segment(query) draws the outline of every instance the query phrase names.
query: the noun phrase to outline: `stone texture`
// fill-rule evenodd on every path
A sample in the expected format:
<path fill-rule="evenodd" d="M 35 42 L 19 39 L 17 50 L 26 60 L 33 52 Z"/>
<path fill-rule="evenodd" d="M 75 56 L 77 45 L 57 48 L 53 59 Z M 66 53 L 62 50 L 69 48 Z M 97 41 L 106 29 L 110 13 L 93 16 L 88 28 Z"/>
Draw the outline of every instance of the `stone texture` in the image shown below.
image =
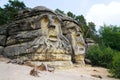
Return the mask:
<path fill-rule="evenodd" d="M 19 44 L 24 42 L 28 42 L 34 40 L 34 38 L 38 37 L 39 35 L 40 37 L 41 31 L 39 28 L 38 30 L 26 31 L 16 32 L 15 34 L 17 35 L 12 35 L 7 38 L 6 46 L 7 44 L 7 46 L 15 44 Z"/>
<path fill-rule="evenodd" d="M 5 46 L 6 40 L 6 36 L 4 35 L 0 35 L 0 46 Z"/>
<path fill-rule="evenodd" d="M 7 26 L 9 25 L 2 25 L 4 26 L 0 26 L 0 35 L 8 35 L 6 34 L 7 32 Z"/>
<path fill-rule="evenodd" d="M 92 46 L 92 45 L 96 45 L 95 44 L 94 40 L 90 39 L 91 38 L 86 38 L 86 40 L 85 40 L 88 48 Z"/>
<path fill-rule="evenodd" d="M 57 61 L 76 62 L 78 63 L 84 61 L 85 49 L 85 44 L 84 40 L 82 36 L 82 32 L 79 24 L 74 20 L 64 15 L 58 14 L 47 8 L 40 6 L 39 7 L 35 7 L 35 8 L 22 11 L 19 12 L 17 16 L 16 14 L 16 21 L 15 21 L 11 23 L 6 26 L 7 28 L 3 30 L 0 34 L 6 34 L 7 40 L 6 38 L 5 45 L 7 46 L 5 46 L 3 55 L 9 57 L 13 58 L 18 57 L 23 57 L 27 59 L 42 61 Z M 2 40 L 2 36 L 0 39 L 1 40 Z"/>
<path fill-rule="evenodd" d="M 0 46 L 5 46 L 6 45 L 6 41 L 7 31 L 7 25 L 2 25 L 4 26 L 0 26 Z"/>
<path fill-rule="evenodd" d="M 68 20 L 63 18 L 63 21 L 64 27 L 62 27 L 63 35 L 67 37 L 66 38 L 70 41 L 72 48 L 73 52 L 72 50 L 73 60 L 73 61 L 77 63 L 80 63 L 84 61 L 85 49 L 85 45 L 86 47 L 82 34 L 82 32 L 78 24 L 76 24 L 76 22 L 72 20 L 71 21 L 68 17 Z"/>
<path fill-rule="evenodd" d="M 3 53 L 4 47 L 0 46 L 0 55 L 4 54 Z"/>
<path fill-rule="evenodd" d="M 10 57 L 13 56 L 11 57 L 18 56 L 24 54 L 30 53 L 34 51 L 32 49 L 28 51 L 28 48 L 31 47 L 31 42 L 27 42 L 27 43 L 18 44 L 5 47 L 4 52 L 4 56 Z"/>
<path fill-rule="evenodd" d="M 15 35 L 17 31 L 18 32 L 23 31 L 28 31 L 33 30 L 40 29 L 40 25 L 38 24 L 39 22 L 34 19 L 36 18 L 32 17 L 30 18 L 28 18 L 16 21 L 10 24 L 9 23 L 8 30 L 8 34 L 11 35 Z M 33 24 L 33 22 L 34 22 L 34 23 Z"/>

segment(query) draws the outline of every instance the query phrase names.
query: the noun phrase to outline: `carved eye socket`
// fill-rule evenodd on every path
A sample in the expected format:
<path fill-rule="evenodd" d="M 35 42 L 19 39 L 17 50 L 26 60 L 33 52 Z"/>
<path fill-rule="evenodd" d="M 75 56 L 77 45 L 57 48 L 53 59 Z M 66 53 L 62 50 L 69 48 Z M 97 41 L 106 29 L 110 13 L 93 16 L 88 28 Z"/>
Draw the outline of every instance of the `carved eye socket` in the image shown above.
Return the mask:
<path fill-rule="evenodd" d="M 76 33 L 76 36 L 80 36 L 79 32 L 77 35 Z"/>
<path fill-rule="evenodd" d="M 74 26 L 73 26 L 71 27 L 69 28 L 73 30 L 74 30 Z"/>
<path fill-rule="evenodd" d="M 47 22 L 49 21 L 47 16 L 43 16 L 41 19 L 41 21 L 48 23 Z"/>
<path fill-rule="evenodd" d="M 75 29 L 73 26 L 68 28 L 70 29 L 68 30 L 75 31 Z"/>
<path fill-rule="evenodd" d="M 54 23 L 59 23 L 60 22 L 58 18 L 55 18 L 54 21 Z"/>

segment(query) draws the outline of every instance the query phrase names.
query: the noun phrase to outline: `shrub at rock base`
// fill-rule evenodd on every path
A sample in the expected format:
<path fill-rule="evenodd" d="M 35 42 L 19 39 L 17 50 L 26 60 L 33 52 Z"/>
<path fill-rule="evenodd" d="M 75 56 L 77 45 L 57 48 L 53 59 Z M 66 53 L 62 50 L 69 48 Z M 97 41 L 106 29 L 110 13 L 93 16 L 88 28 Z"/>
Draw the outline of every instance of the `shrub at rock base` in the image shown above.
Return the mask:
<path fill-rule="evenodd" d="M 107 69 L 110 65 L 112 61 L 112 58 L 114 54 L 114 50 L 111 49 L 111 48 L 103 46 L 93 45 L 95 46 L 93 46 L 89 49 L 87 54 L 86 57 L 91 60 L 93 66 L 98 66 L 107 67 Z"/>
<path fill-rule="evenodd" d="M 118 52 L 113 58 L 112 65 L 110 69 L 110 71 L 113 75 L 114 77 L 119 78 L 120 78 L 120 52 Z"/>

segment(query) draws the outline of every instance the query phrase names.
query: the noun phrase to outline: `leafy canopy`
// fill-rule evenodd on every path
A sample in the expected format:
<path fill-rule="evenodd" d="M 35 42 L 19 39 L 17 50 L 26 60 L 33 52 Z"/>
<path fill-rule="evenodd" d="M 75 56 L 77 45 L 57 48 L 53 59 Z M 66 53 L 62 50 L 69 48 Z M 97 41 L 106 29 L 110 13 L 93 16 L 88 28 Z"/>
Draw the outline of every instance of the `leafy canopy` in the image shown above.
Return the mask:
<path fill-rule="evenodd" d="M 17 0 L 10 0 L 8 1 L 9 3 L 3 6 L 5 7 L 3 8 L 0 7 L 0 25 L 2 25 L 10 22 L 14 20 L 15 13 L 16 15 L 18 11 L 21 10 L 26 9 L 26 7 L 24 3 Z"/>
<path fill-rule="evenodd" d="M 108 25 L 105 25 L 101 27 L 99 31 L 100 35 L 101 42 L 105 44 L 107 46 L 111 47 L 113 49 L 120 51 L 120 27 L 111 25 L 107 26 Z"/>

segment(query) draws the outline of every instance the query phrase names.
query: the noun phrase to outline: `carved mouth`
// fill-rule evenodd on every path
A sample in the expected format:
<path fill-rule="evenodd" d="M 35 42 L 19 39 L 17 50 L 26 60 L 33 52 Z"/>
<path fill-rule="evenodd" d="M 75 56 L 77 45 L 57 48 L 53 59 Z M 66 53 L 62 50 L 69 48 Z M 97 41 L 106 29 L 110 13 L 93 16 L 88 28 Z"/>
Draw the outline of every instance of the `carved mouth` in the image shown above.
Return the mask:
<path fill-rule="evenodd" d="M 57 41 L 57 36 L 55 35 L 50 35 L 49 38 L 50 41 Z"/>
<path fill-rule="evenodd" d="M 79 41 L 79 42 L 76 43 L 79 45 L 83 45 L 84 47 L 84 43 Z"/>

